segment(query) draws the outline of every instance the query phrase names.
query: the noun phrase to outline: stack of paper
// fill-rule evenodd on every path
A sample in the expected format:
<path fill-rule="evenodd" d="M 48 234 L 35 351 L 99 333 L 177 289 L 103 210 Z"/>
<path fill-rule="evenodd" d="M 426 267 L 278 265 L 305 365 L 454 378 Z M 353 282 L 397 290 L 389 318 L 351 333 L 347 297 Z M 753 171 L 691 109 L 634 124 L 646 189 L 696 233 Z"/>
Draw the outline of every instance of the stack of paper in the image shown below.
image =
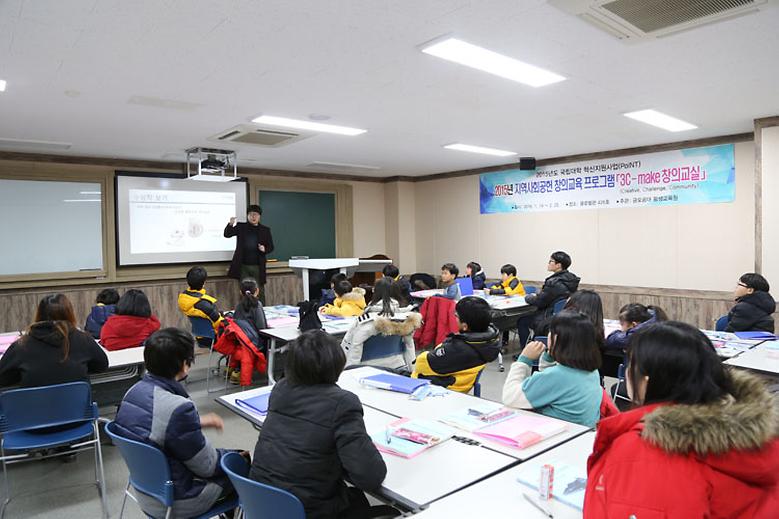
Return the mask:
<path fill-rule="evenodd" d="M 555 435 L 564 432 L 567 428 L 565 422 L 541 415 L 521 413 L 505 420 L 478 430 L 474 433 L 478 436 L 520 449 L 526 448 Z"/>
<path fill-rule="evenodd" d="M 483 400 L 471 405 L 466 409 L 443 416 L 439 420 L 445 423 L 469 432 L 473 432 L 494 424 L 510 419 L 517 413 L 499 404 L 499 403 Z"/>

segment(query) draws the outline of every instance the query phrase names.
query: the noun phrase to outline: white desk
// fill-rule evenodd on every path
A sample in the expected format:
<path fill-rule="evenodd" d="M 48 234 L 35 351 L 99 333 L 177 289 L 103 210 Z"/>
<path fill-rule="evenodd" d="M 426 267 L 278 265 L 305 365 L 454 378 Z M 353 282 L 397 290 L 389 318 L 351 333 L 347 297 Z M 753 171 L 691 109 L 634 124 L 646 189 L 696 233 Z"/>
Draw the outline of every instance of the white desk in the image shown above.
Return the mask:
<path fill-rule="evenodd" d="M 739 355 L 724 362 L 727 365 L 749 370 L 774 377 L 779 376 L 779 341 L 767 341 L 758 345 L 752 349 L 744 352 Z"/>
<path fill-rule="evenodd" d="M 595 436 L 595 432 L 588 432 L 534 459 L 507 470 L 433 503 L 425 510 L 414 516 L 423 519 L 450 519 L 454 517 L 481 517 L 493 519 L 543 519 L 547 517 L 526 501 L 522 494 L 526 493 L 535 497 L 537 492 L 516 480 L 520 472 L 528 470 L 540 470 L 541 465 L 548 464 L 564 463 L 585 468 L 588 456 L 591 452 Z M 568 505 L 553 499 L 544 503 L 556 519 L 573 519 L 582 517 L 582 512 Z"/>
<path fill-rule="evenodd" d="M 360 263 L 359 258 L 329 258 L 327 259 L 290 259 L 288 265 L 292 270 L 301 272 L 303 288 L 303 296 L 306 301 L 310 300 L 309 285 L 309 270 L 322 270 L 339 269 L 341 273 L 347 274 L 347 267 L 358 267 Z"/>
<path fill-rule="evenodd" d="M 449 440 L 411 459 L 406 459 L 386 453 L 381 454 L 387 467 L 387 475 L 380 490 L 374 494 L 382 500 L 397 503 L 411 510 L 416 510 L 435 500 L 516 463 L 515 459 L 484 447 L 469 445 L 453 440 Z M 249 421 L 258 429 L 263 425 L 264 417 L 249 412 L 235 405 L 235 399 L 254 396 L 270 391 L 272 387 L 264 387 L 218 397 L 216 401 Z M 369 434 L 383 429 L 399 418 L 364 405 L 364 418 L 366 429 Z"/>
<path fill-rule="evenodd" d="M 275 384 L 275 380 L 273 376 L 273 372 L 275 361 L 275 354 L 284 348 L 277 343 L 282 342 L 286 343 L 295 339 L 300 336 L 300 332 L 296 325 L 277 328 L 271 328 L 259 330 L 259 333 L 269 339 L 268 352 L 268 365 L 267 369 L 269 385 Z M 356 317 L 348 317 L 337 319 L 330 319 L 320 316 L 323 326 L 323 330 L 330 334 L 335 336 L 344 335 L 352 326 L 356 320 Z"/>
<path fill-rule="evenodd" d="M 409 399 L 406 394 L 363 386 L 358 382 L 360 378 L 384 372 L 371 367 L 362 367 L 343 372 L 338 382 L 339 386 L 356 394 L 360 399 L 364 406 L 368 406 L 398 417 L 436 419 L 469 408 L 482 400 L 471 395 L 447 390 L 446 396 L 430 396 L 420 401 Z M 589 430 L 586 426 L 560 421 L 566 424 L 568 430 L 524 449 L 518 449 L 497 442 L 493 442 L 464 431 L 458 431 L 458 435 L 475 439 L 490 448 L 519 460 L 526 460 L 584 433 Z M 520 409 L 520 413 L 531 413 Z"/>
<path fill-rule="evenodd" d="M 506 310 L 522 308 L 532 306 L 525 302 L 525 296 L 489 295 L 486 290 L 475 290 L 473 296 L 484 299 L 489 303 L 491 308 L 495 310 Z M 412 297 L 420 299 L 427 299 L 434 296 L 443 294 L 443 289 L 430 289 L 411 292 Z"/>

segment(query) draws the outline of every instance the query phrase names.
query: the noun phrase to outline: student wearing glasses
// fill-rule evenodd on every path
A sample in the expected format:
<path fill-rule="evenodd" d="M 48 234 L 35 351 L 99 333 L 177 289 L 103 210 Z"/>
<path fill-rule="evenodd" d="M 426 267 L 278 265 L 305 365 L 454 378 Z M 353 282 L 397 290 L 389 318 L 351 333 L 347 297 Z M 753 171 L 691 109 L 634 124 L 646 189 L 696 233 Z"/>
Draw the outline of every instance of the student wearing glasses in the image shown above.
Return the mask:
<path fill-rule="evenodd" d="M 769 292 L 770 288 L 768 281 L 761 275 L 756 273 L 747 273 L 741 276 L 734 292 L 736 304 L 728 314 L 728 324 L 726 328 L 727 332 L 746 331 L 765 331 L 773 333 L 775 329 L 772 315 L 776 309 L 776 304 Z"/>

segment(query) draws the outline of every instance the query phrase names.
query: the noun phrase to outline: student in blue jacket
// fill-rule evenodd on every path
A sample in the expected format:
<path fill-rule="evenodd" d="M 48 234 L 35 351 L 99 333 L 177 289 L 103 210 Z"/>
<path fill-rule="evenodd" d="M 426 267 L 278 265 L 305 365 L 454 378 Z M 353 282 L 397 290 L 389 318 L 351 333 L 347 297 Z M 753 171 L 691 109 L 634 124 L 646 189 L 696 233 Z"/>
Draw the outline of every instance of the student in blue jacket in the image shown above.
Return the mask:
<path fill-rule="evenodd" d="M 466 275 L 472 279 L 473 290 L 481 290 L 485 289 L 486 281 L 486 274 L 484 273 L 480 264 L 476 262 L 472 261 L 466 265 Z"/>
<path fill-rule="evenodd" d="M 588 317 L 576 311 L 564 310 L 551 319 L 548 351 L 543 343 L 533 340 L 524 348 L 518 360 L 513 363 L 503 388 L 502 400 L 505 405 L 525 409 L 534 409 L 542 414 L 589 427 L 594 427 L 600 418 L 600 410 L 604 392 L 601 386 L 598 370 L 601 360 L 595 328 Z M 539 359 L 540 371 L 532 375 L 532 364 Z"/>
<path fill-rule="evenodd" d="M 186 378 L 194 359 L 194 337 L 188 332 L 174 328 L 167 328 L 156 332 L 147 339 L 144 351 L 144 358 L 147 374 L 127 392 L 116 415 L 115 424 L 118 434 L 124 437 L 152 445 L 163 451 L 168 459 L 174 490 L 173 518 L 187 518 L 201 515 L 215 505 L 218 500 L 229 498 L 235 492 L 219 464 L 225 449 L 215 449 L 201 431 L 206 428 L 223 429 L 223 420 L 215 412 L 200 416 L 181 382 Z M 156 518 L 165 517 L 165 508 L 159 501 L 142 493 L 136 493 L 138 503 L 145 513 Z M 249 460 L 249 455 L 245 450 L 242 454 Z"/>
<path fill-rule="evenodd" d="M 647 306 L 637 303 L 631 303 L 623 306 L 620 310 L 618 318 L 622 329 L 613 331 L 606 340 L 605 350 L 611 350 L 624 351 L 627 347 L 631 336 L 636 332 L 644 327 L 654 323 L 667 320 L 668 318 L 664 311 L 660 308 L 652 305 Z"/>
<path fill-rule="evenodd" d="M 85 326 L 85 330 L 96 339 L 100 339 L 102 327 L 109 317 L 115 313 L 117 304 L 120 298 L 117 290 L 113 288 L 107 288 L 100 291 L 96 299 L 96 305 L 92 307 L 89 315 L 86 320 Z"/>

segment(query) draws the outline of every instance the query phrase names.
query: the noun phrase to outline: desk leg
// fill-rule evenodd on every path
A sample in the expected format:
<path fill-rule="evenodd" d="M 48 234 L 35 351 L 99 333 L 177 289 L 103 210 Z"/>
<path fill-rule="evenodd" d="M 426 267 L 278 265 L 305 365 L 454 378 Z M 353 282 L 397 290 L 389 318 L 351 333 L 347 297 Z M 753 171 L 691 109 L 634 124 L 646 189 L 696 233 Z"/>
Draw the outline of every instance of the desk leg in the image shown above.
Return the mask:
<path fill-rule="evenodd" d="M 271 337 L 268 349 L 268 362 L 267 369 L 268 381 L 268 385 L 271 386 L 275 384 L 276 382 L 273 375 L 274 369 L 274 362 L 276 346 L 276 338 Z"/>
<path fill-rule="evenodd" d="M 305 301 L 308 301 L 310 296 L 309 291 L 309 271 L 307 268 L 303 268 L 301 273 L 302 277 L 303 291 L 303 296 Z"/>

